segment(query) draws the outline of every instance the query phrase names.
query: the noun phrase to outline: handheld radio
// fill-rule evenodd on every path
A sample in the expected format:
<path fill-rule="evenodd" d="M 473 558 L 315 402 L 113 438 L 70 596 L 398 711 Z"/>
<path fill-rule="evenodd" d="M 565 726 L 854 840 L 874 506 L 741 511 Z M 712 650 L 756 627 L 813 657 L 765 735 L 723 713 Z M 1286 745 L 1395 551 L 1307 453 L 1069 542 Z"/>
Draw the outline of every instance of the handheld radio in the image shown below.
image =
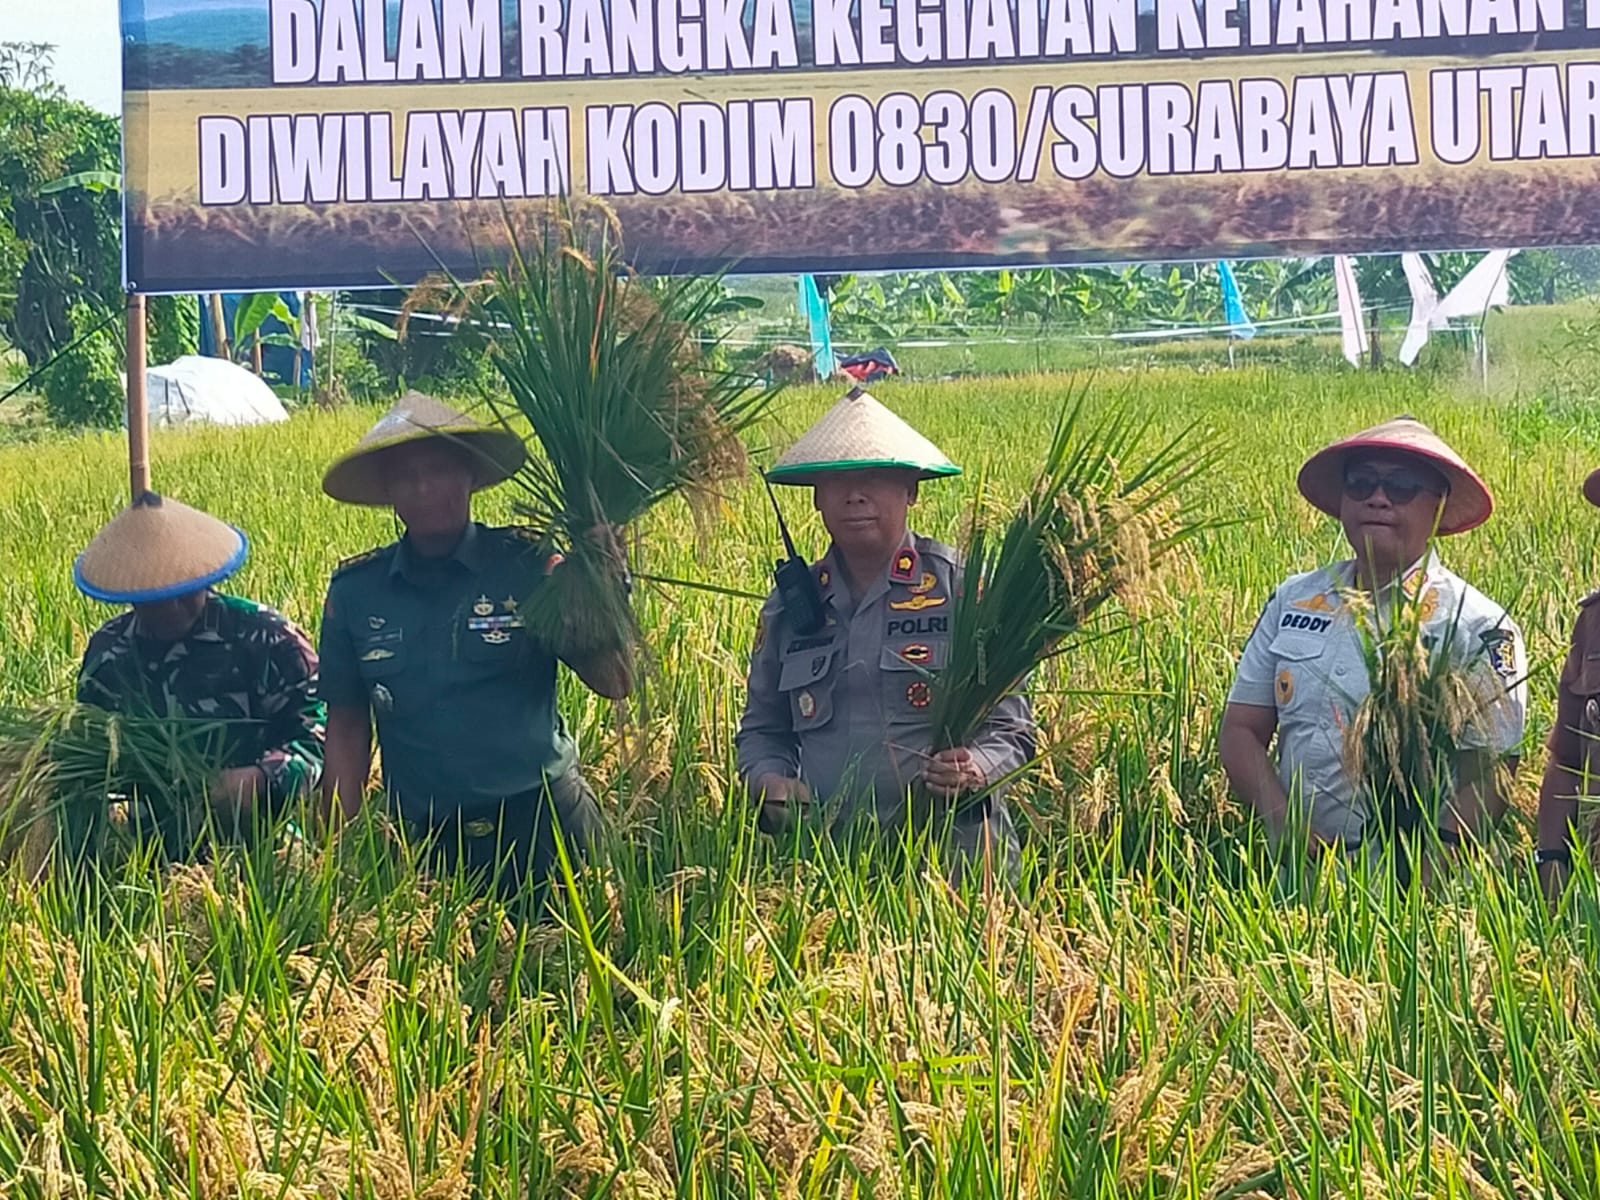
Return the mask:
<path fill-rule="evenodd" d="M 773 576 L 791 629 L 803 636 L 814 634 L 824 627 L 826 618 L 825 605 L 820 588 L 808 564 L 798 554 L 769 482 L 763 480 L 774 510 L 787 557 L 777 561 Z"/>

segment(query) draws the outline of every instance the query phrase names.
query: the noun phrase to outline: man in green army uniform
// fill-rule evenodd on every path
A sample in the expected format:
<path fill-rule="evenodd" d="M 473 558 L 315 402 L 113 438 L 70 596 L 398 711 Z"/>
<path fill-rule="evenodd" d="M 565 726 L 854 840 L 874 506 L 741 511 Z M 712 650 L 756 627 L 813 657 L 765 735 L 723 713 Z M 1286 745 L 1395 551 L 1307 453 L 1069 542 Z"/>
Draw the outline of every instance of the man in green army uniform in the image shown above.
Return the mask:
<path fill-rule="evenodd" d="M 328 768 L 324 782 L 325 807 L 349 817 L 360 807 L 371 762 L 374 722 L 390 806 L 446 869 L 496 877 L 503 893 L 549 878 L 557 863 L 553 810 L 572 854 L 581 858 L 599 831 L 599 813 L 592 793 L 578 770 L 576 748 L 556 708 L 557 656 L 526 631 L 519 609 L 559 563 L 539 550 L 529 529 L 487 527 L 470 519 L 470 494 L 508 479 L 524 460 L 523 442 L 508 430 L 483 425 L 427 396 L 411 392 L 325 473 L 323 488 L 336 501 L 391 508 L 406 530 L 398 541 L 341 563 L 330 582 L 321 634 L 321 693 L 329 708 Z M 632 689 L 629 662 L 620 654 L 568 663 L 596 693 L 619 700 Z M 616 556 L 618 586 L 626 584 L 625 561 L 612 531 L 601 531 Z"/>
<path fill-rule="evenodd" d="M 826 615 L 821 629 L 801 631 L 776 590 L 763 607 L 750 671 L 747 701 L 736 740 L 739 772 L 761 804 L 760 825 L 772 833 L 784 830 L 798 813 L 824 802 L 837 829 L 866 816 L 891 829 L 904 821 L 914 791 L 951 809 L 952 877 L 959 877 L 970 863 L 989 859 L 1007 876 L 1015 875 L 1019 845 L 1001 794 L 1003 781 L 1034 758 L 1036 731 L 1026 697 L 1008 696 L 969 746 L 931 753 L 930 677 L 949 661 L 952 610 L 963 579 L 955 550 L 908 530 L 907 515 L 921 480 L 953 475 L 960 470 L 927 440 L 865 392 L 855 390 L 834 406 L 779 459 L 767 476 L 774 483 L 809 485 L 832 545 L 812 569 Z"/>
<path fill-rule="evenodd" d="M 78 701 L 110 711 L 184 717 L 219 723 L 222 732 L 217 754 L 221 767 L 207 797 L 215 819 L 235 830 L 276 814 L 288 803 L 309 793 L 319 780 L 323 761 L 323 706 L 314 696 L 318 660 L 307 636 L 284 616 L 263 605 L 215 591 L 213 586 L 234 573 L 247 557 L 247 538 L 234 527 L 169 498 L 148 491 L 101 530 L 74 563 L 74 580 L 83 593 L 101 601 L 132 605 L 92 634 L 82 661 L 77 689 Z M 193 850 L 196 831 L 176 812 L 147 812 L 143 804 L 131 817 L 151 819 L 173 858 Z"/>

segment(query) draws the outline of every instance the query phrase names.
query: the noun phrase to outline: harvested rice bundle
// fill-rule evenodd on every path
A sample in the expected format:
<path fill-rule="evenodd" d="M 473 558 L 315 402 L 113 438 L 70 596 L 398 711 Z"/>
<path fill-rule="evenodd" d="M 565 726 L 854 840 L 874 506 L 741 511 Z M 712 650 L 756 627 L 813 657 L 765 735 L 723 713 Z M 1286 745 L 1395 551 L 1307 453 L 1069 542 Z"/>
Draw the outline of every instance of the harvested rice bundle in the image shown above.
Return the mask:
<path fill-rule="evenodd" d="M 0 713 L 0 862 L 20 860 L 27 875 L 37 875 L 60 845 L 70 855 L 99 850 L 108 828 L 112 797 L 121 798 L 131 814 L 148 816 L 169 845 L 190 846 L 211 817 L 206 797 L 219 768 L 219 749 L 225 742 L 228 722 L 112 713 L 89 705 L 69 704 Z"/>
<path fill-rule="evenodd" d="M 1103 604 L 1115 597 L 1133 609 L 1149 596 L 1158 569 L 1211 521 L 1188 521 L 1176 515 L 1177 494 L 1212 464 L 1219 451 L 1214 439 L 1190 429 L 1149 454 L 1135 470 L 1123 466 L 1141 458 L 1151 422 L 1123 408 L 1090 425 L 1080 396 L 1069 403 L 1059 421 L 1042 472 L 1015 512 L 1003 521 L 986 517 L 981 492 L 966 550 L 964 586 L 953 613 L 949 665 L 932 681 L 933 750 L 965 746 L 1004 697 L 1016 690 L 1039 663 L 1061 652 Z"/>
<path fill-rule="evenodd" d="M 1427 588 L 1393 585 L 1377 605 L 1367 592 L 1351 590 L 1342 597 L 1356 619 L 1370 689 L 1344 731 L 1342 747 L 1347 773 L 1367 799 L 1384 841 L 1398 848 L 1401 879 L 1408 878 L 1412 843 L 1418 831 L 1437 827 L 1443 805 L 1454 791 L 1457 756 L 1468 745 L 1489 745 L 1491 729 L 1511 705 L 1510 696 L 1474 638 L 1458 637 L 1458 619 L 1447 621 L 1443 634 L 1424 635 L 1432 594 Z"/>
<path fill-rule="evenodd" d="M 664 498 L 682 492 L 700 519 L 720 484 L 743 477 L 747 464 L 740 433 L 761 417 L 776 389 L 761 380 L 714 366 L 697 338 L 723 300 L 718 277 L 646 281 L 631 272 L 621 258 L 618 228 L 609 213 L 594 205 L 553 213 L 539 237 L 510 234 L 510 259 L 474 284 L 454 284 L 463 335 L 481 339 L 515 405 L 491 401 L 503 425 L 523 418 L 540 446 L 513 479 L 523 492 L 519 507 L 568 561 L 523 609 L 524 619 L 564 655 L 586 656 L 636 646 L 638 631 L 626 593 L 615 582 L 620 548 L 596 531 L 627 526 Z"/>

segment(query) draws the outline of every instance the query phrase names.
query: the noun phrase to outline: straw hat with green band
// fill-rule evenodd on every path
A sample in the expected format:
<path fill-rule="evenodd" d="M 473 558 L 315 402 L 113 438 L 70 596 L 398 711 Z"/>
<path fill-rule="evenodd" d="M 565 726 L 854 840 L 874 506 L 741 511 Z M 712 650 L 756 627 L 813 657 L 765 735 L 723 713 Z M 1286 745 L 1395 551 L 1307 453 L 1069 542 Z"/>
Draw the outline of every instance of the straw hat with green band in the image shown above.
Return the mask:
<path fill-rule="evenodd" d="M 192 593 L 229 577 L 245 562 L 248 540 L 240 530 L 207 514 L 153 492 L 146 492 L 102 529 L 74 562 L 73 577 L 79 589 L 92 598 L 113 603 L 153 603 Z"/>
<path fill-rule="evenodd" d="M 832 472 L 876 468 L 900 468 L 914 471 L 923 479 L 959 474 L 962 469 L 951 462 L 937 447 L 863 390 L 853 389 L 812 426 L 767 470 L 766 477 L 775 484 L 813 485 L 819 476 Z"/>
<path fill-rule="evenodd" d="M 360 440 L 354 448 L 334 461 L 324 473 L 323 491 L 336 500 L 357 505 L 384 506 L 389 502 L 381 452 L 398 445 L 435 437 L 456 441 L 471 452 L 475 473 L 473 491 L 503 483 L 519 469 L 526 457 L 522 439 L 509 429 L 486 425 L 421 392 L 409 391 Z"/>

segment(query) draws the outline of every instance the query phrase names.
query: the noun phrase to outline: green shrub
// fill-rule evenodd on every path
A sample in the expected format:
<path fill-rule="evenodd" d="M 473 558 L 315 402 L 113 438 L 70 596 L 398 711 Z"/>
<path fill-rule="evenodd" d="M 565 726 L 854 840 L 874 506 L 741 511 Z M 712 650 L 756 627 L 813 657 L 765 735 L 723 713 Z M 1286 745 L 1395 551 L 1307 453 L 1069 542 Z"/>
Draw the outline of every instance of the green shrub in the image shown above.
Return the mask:
<path fill-rule="evenodd" d="M 65 427 L 99 426 L 114 427 L 121 421 L 124 409 L 124 390 L 119 371 L 123 356 L 115 322 L 98 331 L 57 359 L 43 377 L 42 384 L 45 411 L 52 423 Z M 70 317 L 75 337 L 96 324 L 92 310 L 81 304 L 73 307 Z"/>

